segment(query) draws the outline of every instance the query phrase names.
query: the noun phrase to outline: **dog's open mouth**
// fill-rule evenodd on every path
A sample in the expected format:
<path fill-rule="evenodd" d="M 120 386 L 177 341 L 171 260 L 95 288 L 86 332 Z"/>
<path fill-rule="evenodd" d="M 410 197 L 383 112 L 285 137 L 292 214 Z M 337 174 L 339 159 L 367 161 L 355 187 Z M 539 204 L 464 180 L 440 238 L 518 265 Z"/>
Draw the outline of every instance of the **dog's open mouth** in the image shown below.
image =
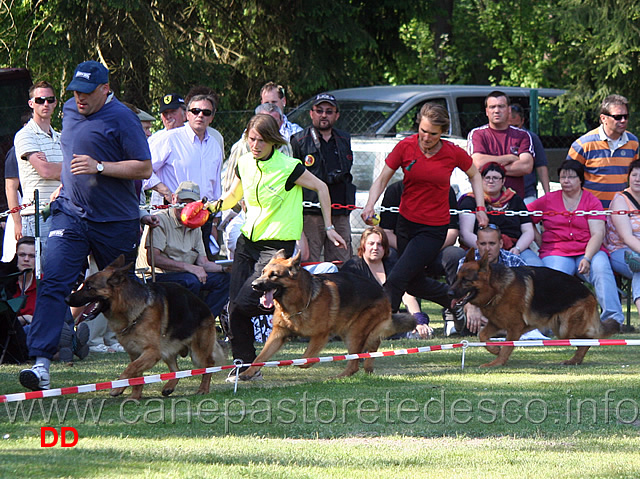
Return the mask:
<path fill-rule="evenodd" d="M 94 301 L 96 302 L 89 303 L 76 319 L 75 324 L 77 325 L 85 321 L 93 319 L 105 310 L 105 303 L 102 301 Z"/>
<path fill-rule="evenodd" d="M 469 302 L 474 296 L 475 298 L 475 291 L 469 291 L 461 298 L 456 298 L 452 299 L 451 304 L 451 309 L 454 309 L 455 307 L 459 307 L 463 306 Z"/>
<path fill-rule="evenodd" d="M 260 299 L 260 303 L 262 307 L 266 309 L 270 309 L 274 307 L 274 295 L 276 291 L 277 290 L 274 289 L 265 291 L 264 292 Z"/>

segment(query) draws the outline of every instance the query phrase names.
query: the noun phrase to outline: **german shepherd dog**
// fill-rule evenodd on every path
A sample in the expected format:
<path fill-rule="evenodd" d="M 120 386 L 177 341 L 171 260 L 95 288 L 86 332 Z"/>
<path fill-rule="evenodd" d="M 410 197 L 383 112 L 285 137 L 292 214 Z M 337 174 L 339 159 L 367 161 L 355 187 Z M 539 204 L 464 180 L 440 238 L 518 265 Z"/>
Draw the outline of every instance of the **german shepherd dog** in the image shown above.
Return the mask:
<path fill-rule="evenodd" d="M 299 336 L 311 338 L 303 357 L 316 357 L 332 335 L 339 335 L 345 343 L 349 353 L 376 352 L 382 339 L 397 333 L 414 330 L 416 322 L 410 314 L 391 314 L 391 306 L 380 285 L 366 278 L 347 272 L 313 275 L 300 266 L 300 254 L 290 259 L 285 258 L 284 250 L 280 250 L 264 268 L 261 275 L 252 284 L 253 289 L 263 293 L 260 304 L 268 308 L 275 305 L 272 331 L 255 362 L 264 362 L 273 356 L 290 336 Z M 349 360 L 347 367 L 338 377 L 351 376 L 359 370 L 359 360 Z M 260 367 L 253 366 L 239 376 L 246 381 L 257 373 Z M 364 369 L 368 374 L 373 371 L 373 357 L 364 360 Z M 306 364 L 299 367 L 307 368 L 313 364 Z"/>
<path fill-rule="evenodd" d="M 127 275 L 132 264 L 124 265 L 124 256 L 120 255 L 110 266 L 86 279 L 79 289 L 66 298 L 67 305 L 79 307 L 91 303 L 97 303 L 87 320 L 103 312 L 119 342 L 130 356 L 131 362 L 118 379 L 126 379 L 141 376 L 143 372 L 149 370 L 162 358 L 172 372 L 178 371 L 177 358 L 178 354 L 184 357 L 190 352 L 194 366 L 201 368 L 223 365 L 225 353 L 216 340 L 215 320 L 206 304 L 187 289 L 175 283 L 162 283 L 140 284 Z M 203 375 L 197 394 L 208 394 L 210 386 L 211 373 Z M 162 393 L 165 397 L 172 393 L 179 379 L 172 379 L 163 388 Z M 140 399 L 142 392 L 142 385 L 134 385 L 131 398 Z M 113 397 L 122 394 L 126 387 L 112 389 L 110 393 Z"/>
<path fill-rule="evenodd" d="M 474 261 L 474 250 L 470 249 L 450 291 L 453 298 L 452 305 L 462 305 L 468 302 L 479 307 L 488 322 L 478 334 L 480 341 L 486 341 L 499 331 L 506 330 L 506 341 L 517 341 L 523 333 L 536 329 L 552 329 L 558 339 L 589 338 L 603 338 L 619 332 L 619 323 L 612 319 L 600 322 L 598 302 L 590 290 L 576 277 L 545 267 L 524 267 L 509 268 L 501 264 L 489 264 L 486 253 L 479 261 Z M 488 367 L 504 365 L 512 354 L 513 346 L 486 346 L 490 353 L 498 355 L 496 359 L 481 366 Z M 568 365 L 580 365 L 590 346 L 578 346 L 574 357 L 562 363 Z"/>

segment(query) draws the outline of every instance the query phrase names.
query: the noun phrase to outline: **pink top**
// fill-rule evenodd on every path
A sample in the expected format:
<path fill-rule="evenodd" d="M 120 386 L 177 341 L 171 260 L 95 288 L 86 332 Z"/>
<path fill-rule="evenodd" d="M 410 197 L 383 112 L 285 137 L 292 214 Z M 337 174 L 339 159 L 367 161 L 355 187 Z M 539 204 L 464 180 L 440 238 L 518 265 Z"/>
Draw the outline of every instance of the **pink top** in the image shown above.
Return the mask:
<path fill-rule="evenodd" d="M 627 246 L 620 237 L 612 221 L 611 216 L 607 218 L 606 233 L 604 244 L 606 250 L 610 253 L 619 249 L 626 248 Z M 633 215 L 629 214 L 628 217 L 630 221 L 633 234 L 636 238 L 640 239 L 640 215 Z M 636 207 L 631 202 L 623 193 L 617 193 L 614 197 L 614 201 L 619 195 L 625 200 L 627 207 L 627 211 L 635 211 Z"/>
<path fill-rule="evenodd" d="M 539 255 L 542 259 L 546 256 L 578 256 L 585 253 L 586 246 L 591 237 L 588 223 L 589 219 L 605 220 L 605 215 L 589 216 L 578 216 L 548 215 L 541 216 L 532 216 L 534 223 L 543 221 L 544 229 Z M 557 212 L 562 213 L 567 212 L 562 199 L 562 190 L 549 193 L 527 205 L 529 211 Z M 582 196 L 576 209 L 586 211 L 602 211 L 602 203 L 591 193 L 583 189 Z"/>

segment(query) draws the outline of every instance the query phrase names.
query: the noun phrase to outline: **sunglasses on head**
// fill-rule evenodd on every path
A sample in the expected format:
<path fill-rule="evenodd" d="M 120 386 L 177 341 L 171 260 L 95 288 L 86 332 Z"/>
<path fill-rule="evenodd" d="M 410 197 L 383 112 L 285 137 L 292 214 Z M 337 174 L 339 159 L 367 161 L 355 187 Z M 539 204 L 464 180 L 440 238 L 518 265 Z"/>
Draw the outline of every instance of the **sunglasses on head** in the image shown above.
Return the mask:
<path fill-rule="evenodd" d="M 56 102 L 56 97 L 54 96 L 50 96 L 46 97 L 34 97 L 33 100 L 36 104 L 43 104 L 46 102 L 45 101 L 50 104 L 52 104 Z"/>
<path fill-rule="evenodd" d="M 605 113 L 604 115 L 612 118 L 616 121 L 620 121 L 623 119 L 628 119 L 629 115 L 630 114 L 616 114 L 616 115 Z"/>
<path fill-rule="evenodd" d="M 208 117 L 212 115 L 213 111 L 210 109 L 191 108 L 193 109 L 189 109 L 189 112 L 196 116 L 198 116 L 202 112 L 203 116 Z"/>

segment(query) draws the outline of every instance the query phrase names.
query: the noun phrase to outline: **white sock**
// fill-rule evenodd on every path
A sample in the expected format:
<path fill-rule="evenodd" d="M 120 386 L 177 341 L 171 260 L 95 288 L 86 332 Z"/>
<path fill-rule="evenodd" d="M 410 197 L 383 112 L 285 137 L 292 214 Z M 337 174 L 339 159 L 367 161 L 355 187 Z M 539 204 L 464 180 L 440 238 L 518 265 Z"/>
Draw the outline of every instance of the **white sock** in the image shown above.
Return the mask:
<path fill-rule="evenodd" d="M 47 358 L 41 357 L 37 357 L 35 363 L 36 364 L 41 364 L 45 367 L 47 371 L 49 371 L 51 362 L 51 360 Z"/>

